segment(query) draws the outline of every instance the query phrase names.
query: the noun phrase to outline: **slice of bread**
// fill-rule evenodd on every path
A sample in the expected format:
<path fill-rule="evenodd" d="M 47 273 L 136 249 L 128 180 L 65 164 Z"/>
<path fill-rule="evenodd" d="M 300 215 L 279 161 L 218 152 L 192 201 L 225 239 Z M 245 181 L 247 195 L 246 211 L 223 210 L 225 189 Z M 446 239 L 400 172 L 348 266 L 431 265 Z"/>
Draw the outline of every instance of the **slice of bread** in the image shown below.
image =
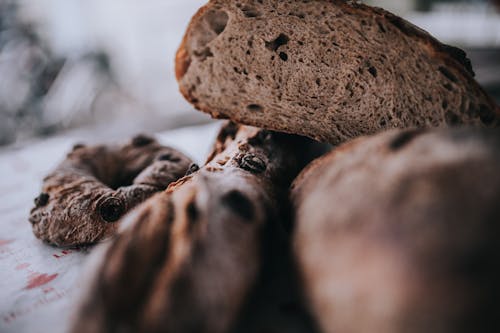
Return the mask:
<path fill-rule="evenodd" d="M 497 332 L 500 328 L 498 288 L 500 248 L 498 237 L 500 230 L 500 173 L 500 130 L 464 128 L 428 131 L 417 130 L 390 131 L 377 136 L 353 140 L 314 162 L 295 180 L 292 195 L 296 210 L 295 249 L 307 294 L 323 332 Z"/>
<path fill-rule="evenodd" d="M 500 123 L 500 110 L 474 79 L 471 64 L 462 50 L 442 44 L 424 31 L 387 11 L 350 1 L 332 0 L 302 1 L 248 0 L 212 0 L 198 11 L 189 25 L 176 57 L 176 74 L 182 95 L 197 108 L 217 118 L 229 118 L 240 123 L 307 136 L 334 144 L 356 136 L 374 133 L 387 128 L 428 127 L 463 124 L 475 124 L 494 127 Z"/>

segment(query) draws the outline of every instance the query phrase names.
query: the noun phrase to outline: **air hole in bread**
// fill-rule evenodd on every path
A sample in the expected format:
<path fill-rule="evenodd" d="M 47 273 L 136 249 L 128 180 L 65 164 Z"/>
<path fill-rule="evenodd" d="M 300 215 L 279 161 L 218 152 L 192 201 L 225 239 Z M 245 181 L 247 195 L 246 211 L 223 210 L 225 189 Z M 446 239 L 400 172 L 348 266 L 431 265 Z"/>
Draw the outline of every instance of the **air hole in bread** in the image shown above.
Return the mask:
<path fill-rule="evenodd" d="M 199 60 L 203 62 L 205 60 L 210 57 L 213 57 L 213 53 L 211 52 L 210 48 L 206 47 L 200 51 L 194 51 L 193 53 Z"/>
<path fill-rule="evenodd" d="M 265 47 L 270 50 L 272 51 L 276 51 L 280 46 L 288 44 L 289 38 L 287 35 L 281 33 L 277 38 L 273 40 L 268 42 L 266 40 L 265 45 Z"/>
<path fill-rule="evenodd" d="M 257 9 L 250 7 L 246 6 L 241 9 L 241 10 L 246 17 L 251 18 L 257 17 L 261 16 L 261 14 Z"/>
<path fill-rule="evenodd" d="M 226 12 L 221 10 L 213 10 L 215 11 L 210 11 L 205 15 L 205 19 L 212 31 L 216 33 L 218 35 L 222 33 L 224 31 L 228 21 L 228 16 Z"/>
<path fill-rule="evenodd" d="M 227 24 L 229 18 L 226 12 L 221 10 L 212 10 L 205 13 L 203 17 L 192 30 L 191 47 L 194 50 L 198 50 L 197 53 L 202 53 L 204 48 L 213 40 L 224 31 Z"/>
<path fill-rule="evenodd" d="M 459 122 L 459 117 L 454 113 L 450 111 L 447 111 L 445 114 L 445 121 L 447 125 L 457 125 Z"/>
<path fill-rule="evenodd" d="M 247 106 L 247 110 L 256 112 L 260 112 L 264 109 L 263 108 L 261 105 L 257 104 L 250 104 L 248 105 Z"/>
<path fill-rule="evenodd" d="M 379 29 L 382 33 L 385 33 L 386 31 L 385 27 L 384 26 L 384 25 L 379 22 L 377 22 Z"/>
<path fill-rule="evenodd" d="M 424 132 L 420 129 L 413 129 L 415 130 L 411 130 L 405 131 L 397 135 L 396 136 L 389 144 L 389 146 L 390 150 L 395 151 L 400 149 L 412 141 L 414 138 L 423 133 Z"/>
<path fill-rule="evenodd" d="M 297 18 L 303 19 L 305 18 L 305 14 L 301 12 L 290 12 L 289 15 L 292 16 L 299 17 Z"/>
<path fill-rule="evenodd" d="M 321 85 L 321 81 L 320 78 L 317 78 L 315 81 L 315 82 L 319 87 Z"/>
<path fill-rule="evenodd" d="M 443 87 L 448 90 L 451 91 L 452 91 L 452 87 L 451 84 L 447 83 L 446 83 L 442 85 L 444 86 Z"/>
<path fill-rule="evenodd" d="M 442 66 L 440 66 L 439 69 L 440 72 L 449 80 L 455 83 L 459 80 L 446 68 Z"/>
<path fill-rule="evenodd" d="M 441 104 L 442 104 L 442 108 L 445 109 L 447 109 L 448 105 L 448 101 L 446 99 L 444 100 L 443 100 Z"/>
<path fill-rule="evenodd" d="M 380 118 L 382 119 L 379 119 L 378 123 L 380 127 L 385 127 L 387 124 L 387 122 L 385 118 Z"/>
<path fill-rule="evenodd" d="M 284 52 L 280 52 L 279 55 L 280 59 L 284 61 L 287 61 L 288 59 L 288 55 Z"/>
<path fill-rule="evenodd" d="M 232 190 L 223 196 L 221 201 L 223 205 L 228 207 L 235 213 L 240 216 L 246 221 L 251 221 L 254 217 L 254 208 L 252 202 L 242 193 L 236 190 Z"/>
<path fill-rule="evenodd" d="M 368 71 L 372 76 L 376 78 L 377 76 L 377 69 L 375 67 L 371 66 L 368 69 Z"/>
<path fill-rule="evenodd" d="M 479 116 L 481 121 L 486 125 L 491 125 L 495 119 L 496 118 L 494 114 L 494 113 L 489 110 L 488 107 L 483 104 L 482 103 L 479 107 Z"/>

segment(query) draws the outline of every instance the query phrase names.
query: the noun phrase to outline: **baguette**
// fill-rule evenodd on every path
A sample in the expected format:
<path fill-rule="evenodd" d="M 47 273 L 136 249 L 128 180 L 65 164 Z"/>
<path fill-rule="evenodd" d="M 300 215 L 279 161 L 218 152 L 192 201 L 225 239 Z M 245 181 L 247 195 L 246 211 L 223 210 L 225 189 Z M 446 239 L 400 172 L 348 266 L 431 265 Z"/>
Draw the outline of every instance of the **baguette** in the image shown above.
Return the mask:
<path fill-rule="evenodd" d="M 191 168 L 191 174 L 170 185 L 167 190 L 152 197 L 128 216 L 116 238 L 100 253 L 101 263 L 96 270 L 78 313 L 72 332 L 206 332 L 210 333 L 227 332 L 237 317 L 247 295 L 257 279 L 263 258 L 262 248 L 268 229 L 280 223 L 281 207 L 286 205 L 290 182 L 308 161 L 303 153 L 312 142 L 305 138 L 287 135 L 228 123 L 220 132 L 214 151 L 201 169 Z"/>

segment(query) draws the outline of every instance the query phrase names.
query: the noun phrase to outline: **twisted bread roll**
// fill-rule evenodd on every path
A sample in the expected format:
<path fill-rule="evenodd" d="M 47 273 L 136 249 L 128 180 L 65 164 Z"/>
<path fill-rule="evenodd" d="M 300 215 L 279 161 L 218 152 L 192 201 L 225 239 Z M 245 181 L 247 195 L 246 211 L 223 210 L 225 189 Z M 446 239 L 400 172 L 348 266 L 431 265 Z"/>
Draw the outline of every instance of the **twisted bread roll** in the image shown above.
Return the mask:
<path fill-rule="evenodd" d="M 117 230 L 118 225 L 117 221 L 129 210 L 155 193 L 164 189 L 172 182 L 184 176 L 191 163 L 189 158 L 177 150 L 162 146 L 152 138 L 140 134 L 124 145 L 102 145 L 92 146 L 76 145 L 63 162 L 45 178 L 41 194 L 35 200 L 35 206 L 31 211 L 30 218 L 35 236 L 50 244 L 58 246 L 75 246 L 93 243 L 111 235 Z"/>

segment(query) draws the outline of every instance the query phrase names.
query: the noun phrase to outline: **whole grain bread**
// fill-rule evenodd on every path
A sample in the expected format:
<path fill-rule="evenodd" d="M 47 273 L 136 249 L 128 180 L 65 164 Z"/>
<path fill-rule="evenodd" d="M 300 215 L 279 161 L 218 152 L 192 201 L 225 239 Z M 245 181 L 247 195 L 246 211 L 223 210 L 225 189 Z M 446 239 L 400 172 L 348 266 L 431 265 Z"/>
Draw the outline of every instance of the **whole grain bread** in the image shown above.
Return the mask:
<path fill-rule="evenodd" d="M 500 229 L 500 130 L 463 128 L 431 131 L 390 131 L 377 136 L 360 138 L 339 147 L 329 154 L 315 161 L 295 180 L 292 191 L 296 214 L 295 251 L 309 301 L 324 332 L 491 332 L 500 330 L 499 278 L 500 246 L 498 240 Z"/>
<path fill-rule="evenodd" d="M 192 161 L 184 154 L 170 147 L 160 145 L 154 138 L 143 135 L 137 135 L 127 142 L 119 145 L 111 144 L 90 145 L 76 144 L 66 157 L 44 180 L 41 193 L 35 199 L 35 205 L 31 210 L 29 219 L 36 237 L 52 245 L 68 247 L 92 244 L 114 234 L 118 228 L 120 218 L 128 211 L 154 194 L 163 190 L 172 182 L 184 176 Z"/>
<path fill-rule="evenodd" d="M 227 332 L 237 317 L 250 290 L 256 282 L 265 256 L 263 243 L 268 240 L 268 230 L 278 224 L 283 216 L 281 207 L 287 207 L 288 190 L 292 180 L 309 160 L 304 154 L 313 141 L 302 137 L 287 135 L 229 123 L 220 132 L 217 143 L 206 165 L 199 169 L 192 167 L 189 175 L 170 185 L 167 190 L 151 198 L 126 217 L 122 228 L 115 240 L 97 254 L 101 258 L 92 271 L 92 283 L 84 292 L 84 297 L 72 332 Z"/>
<path fill-rule="evenodd" d="M 372 134 L 388 128 L 427 127 L 466 124 L 494 127 L 499 124 L 500 110 L 474 79 L 471 63 L 462 50 L 441 43 L 424 31 L 387 11 L 351 1 L 338 0 L 286 1 L 264 0 L 212 0 L 195 14 L 188 27 L 176 58 L 176 74 L 182 95 L 198 109 L 216 118 L 228 118 L 240 123 L 302 135 L 334 144 L 362 135 Z"/>

